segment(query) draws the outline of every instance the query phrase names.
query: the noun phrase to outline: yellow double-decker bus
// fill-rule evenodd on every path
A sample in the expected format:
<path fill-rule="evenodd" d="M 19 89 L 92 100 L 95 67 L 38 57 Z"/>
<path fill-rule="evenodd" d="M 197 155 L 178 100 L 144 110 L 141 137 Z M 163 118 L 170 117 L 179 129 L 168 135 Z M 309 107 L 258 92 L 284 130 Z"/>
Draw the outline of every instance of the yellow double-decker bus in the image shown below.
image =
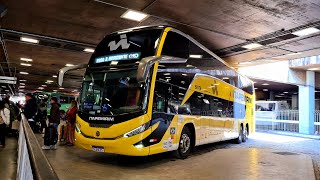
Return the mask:
<path fill-rule="evenodd" d="M 236 72 L 233 68 L 229 67 L 223 60 L 189 36 L 180 31 L 170 27 L 159 26 L 128 29 L 107 35 L 96 48 L 86 68 L 79 100 L 79 111 L 77 116 L 75 138 L 75 145 L 81 148 L 94 151 L 134 156 L 145 156 L 170 151 L 174 151 L 178 157 L 185 158 L 189 155 L 193 147 L 204 144 L 233 139 L 238 143 L 245 142 L 249 134 L 254 132 L 254 89 L 252 81 Z M 67 70 L 61 70 L 59 77 L 59 84 L 62 84 L 63 73 Z"/>

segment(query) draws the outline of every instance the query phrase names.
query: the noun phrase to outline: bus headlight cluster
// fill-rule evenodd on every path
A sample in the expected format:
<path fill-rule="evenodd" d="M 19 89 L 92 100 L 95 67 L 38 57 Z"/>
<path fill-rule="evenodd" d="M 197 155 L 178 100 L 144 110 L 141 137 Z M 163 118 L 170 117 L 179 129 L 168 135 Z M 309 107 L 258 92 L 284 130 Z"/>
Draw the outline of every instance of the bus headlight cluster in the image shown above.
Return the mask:
<path fill-rule="evenodd" d="M 148 128 L 150 124 L 150 122 L 149 122 L 147 123 L 146 123 L 140 126 L 139 127 L 132 130 L 128 132 L 123 135 L 125 137 L 130 137 L 138 134 L 143 132 L 148 129 Z"/>

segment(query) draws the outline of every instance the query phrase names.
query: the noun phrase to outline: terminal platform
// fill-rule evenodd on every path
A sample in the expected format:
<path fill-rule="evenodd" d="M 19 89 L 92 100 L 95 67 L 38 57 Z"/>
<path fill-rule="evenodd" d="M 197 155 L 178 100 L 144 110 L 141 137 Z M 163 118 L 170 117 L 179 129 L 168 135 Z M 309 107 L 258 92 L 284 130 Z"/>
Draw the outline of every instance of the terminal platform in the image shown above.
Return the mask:
<path fill-rule="evenodd" d="M 315 176 L 311 157 L 307 155 L 289 152 L 255 148 L 241 148 L 219 149 L 207 152 L 195 153 L 185 160 L 175 159 L 168 153 L 147 157 L 125 157 L 82 150 L 75 147 L 63 146 L 59 146 L 57 150 L 44 151 L 54 169 L 60 179 L 123 179 L 197 179 L 206 180 L 218 179 L 257 180 L 266 179 L 279 180 L 283 179 L 298 180 L 303 179 L 314 180 Z M 40 135 L 37 137 L 41 144 L 43 140 Z"/>

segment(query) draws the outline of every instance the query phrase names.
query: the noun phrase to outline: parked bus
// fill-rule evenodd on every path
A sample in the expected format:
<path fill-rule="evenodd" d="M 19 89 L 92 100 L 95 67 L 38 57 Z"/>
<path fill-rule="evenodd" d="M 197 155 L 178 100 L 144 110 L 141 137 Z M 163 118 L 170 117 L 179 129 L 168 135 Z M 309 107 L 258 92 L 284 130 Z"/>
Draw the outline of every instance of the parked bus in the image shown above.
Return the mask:
<path fill-rule="evenodd" d="M 252 81 L 238 73 L 220 58 L 189 36 L 180 31 L 170 27 L 159 26 L 128 29 L 107 35 L 96 48 L 88 64 L 60 69 L 58 84 L 62 86 L 64 73 L 72 69 L 86 67 L 80 98 L 79 112 L 77 116 L 75 136 L 76 140 L 75 145 L 81 148 L 94 151 L 134 156 L 143 156 L 170 151 L 174 151 L 179 158 L 186 158 L 193 147 L 204 144 L 232 139 L 238 143 L 245 142 L 249 133 L 254 132 L 254 89 Z"/>

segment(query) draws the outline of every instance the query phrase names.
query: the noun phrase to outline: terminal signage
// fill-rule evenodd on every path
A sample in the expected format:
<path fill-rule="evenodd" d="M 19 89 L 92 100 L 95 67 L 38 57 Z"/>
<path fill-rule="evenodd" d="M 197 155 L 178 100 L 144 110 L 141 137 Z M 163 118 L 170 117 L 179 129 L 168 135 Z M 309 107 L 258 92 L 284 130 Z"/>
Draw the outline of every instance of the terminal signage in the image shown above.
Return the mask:
<path fill-rule="evenodd" d="M 105 56 L 96 58 L 95 60 L 95 64 L 109 62 L 114 61 L 129 60 L 140 59 L 141 53 L 139 52 L 132 52 L 128 53 L 114 54 Z"/>

